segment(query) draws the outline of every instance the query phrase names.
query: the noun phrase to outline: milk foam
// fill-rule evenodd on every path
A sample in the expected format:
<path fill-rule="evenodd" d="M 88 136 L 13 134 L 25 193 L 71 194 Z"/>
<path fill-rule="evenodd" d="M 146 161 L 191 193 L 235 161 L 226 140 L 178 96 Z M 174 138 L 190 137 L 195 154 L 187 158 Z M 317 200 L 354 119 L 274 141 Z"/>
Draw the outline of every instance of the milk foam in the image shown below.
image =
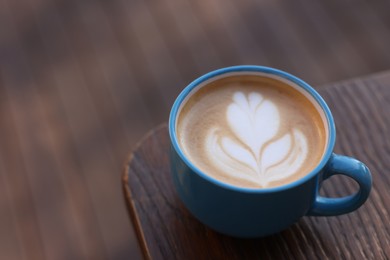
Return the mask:
<path fill-rule="evenodd" d="M 252 182 L 263 187 L 267 186 L 269 182 L 282 180 L 289 177 L 299 169 L 305 160 L 308 154 L 308 146 L 306 136 L 298 129 L 293 128 L 286 134 L 279 138 L 277 138 L 281 123 L 280 114 L 276 105 L 272 101 L 265 99 L 259 92 L 252 92 L 247 95 L 238 91 L 233 94 L 232 102 L 226 109 L 226 116 L 227 124 L 236 138 L 225 136 L 218 126 L 211 128 L 205 140 L 205 146 L 208 157 L 215 167 L 234 178 Z"/>
<path fill-rule="evenodd" d="M 255 188 L 275 187 L 287 184 L 302 178 L 312 171 L 321 159 L 327 142 L 326 119 L 316 105 L 314 101 L 297 87 L 277 78 L 271 78 L 264 75 L 248 75 L 234 75 L 217 79 L 200 86 L 187 96 L 180 109 L 177 124 L 177 133 L 180 146 L 184 154 L 199 170 L 208 175 L 223 182 L 240 187 Z"/>

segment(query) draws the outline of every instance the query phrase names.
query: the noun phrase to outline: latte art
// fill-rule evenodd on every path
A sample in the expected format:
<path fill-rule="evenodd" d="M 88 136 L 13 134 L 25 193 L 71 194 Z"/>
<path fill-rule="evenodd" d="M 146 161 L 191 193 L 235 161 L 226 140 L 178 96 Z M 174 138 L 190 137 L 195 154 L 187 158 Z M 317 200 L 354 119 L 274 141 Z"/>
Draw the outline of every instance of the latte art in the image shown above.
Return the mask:
<path fill-rule="evenodd" d="M 279 138 L 275 138 L 280 129 L 280 117 L 279 112 L 275 104 L 268 100 L 264 99 L 260 93 L 253 92 L 246 96 L 241 92 L 235 92 L 233 96 L 233 102 L 227 107 L 226 114 L 228 125 L 238 140 L 238 142 L 228 136 L 224 136 L 219 127 L 211 128 L 205 142 L 205 147 L 211 162 L 219 169 L 232 177 L 252 182 L 261 186 L 265 186 L 272 181 L 277 181 L 289 177 L 299 169 L 307 156 L 308 152 L 307 140 L 303 133 L 299 130 L 294 128 L 283 136 Z"/>
<path fill-rule="evenodd" d="M 189 95 L 182 105 L 177 120 L 177 127 L 176 131 L 179 144 L 184 154 L 199 170 L 213 178 L 229 184 L 241 187 L 258 188 L 276 187 L 290 183 L 303 177 L 315 168 L 323 155 L 327 139 L 324 120 L 312 101 L 297 89 L 283 81 L 265 76 L 249 75 L 235 75 L 215 80 L 201 87 Z"/>

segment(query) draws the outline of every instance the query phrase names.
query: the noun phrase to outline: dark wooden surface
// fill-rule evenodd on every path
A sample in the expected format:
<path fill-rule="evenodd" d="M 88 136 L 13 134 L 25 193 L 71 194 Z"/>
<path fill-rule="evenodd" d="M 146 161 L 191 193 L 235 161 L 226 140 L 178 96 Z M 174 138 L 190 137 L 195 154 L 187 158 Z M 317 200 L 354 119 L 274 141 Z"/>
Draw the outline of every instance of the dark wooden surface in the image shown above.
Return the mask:
<path fill-rule="evenodd" d="M 166 125 L 162 125 L 149 133 L 130 156 L 124 172 L 123 183 L 130 213 L 146 258 L 159 259 L 389 259 L 390 255 L 390 160 L 390 71 L 375 76 L 327 85 L 319 89 L 333 112 L 337 128 L 337 141 L 335 152 L 355 157 L 368 165 L 373 175 L 373 190 L 367 202 L 358 210 L 350 214 L 334 217 L 304 217 L 296 224 L 281 233 L 260 239 L 236 239 L 219 234 L 207 228 L 191 216 L 180 201 L 174 189 L 169 168 L 169 138 Z M 357 189 L 356 184 L 347 178 L 337 176 L 325 182 L 321 192 L 327 196 L 341 196 L 350 194 Z"/>
<path fill-rule="evenodd" d="M 254 64 L 271 66 L 288 71 L 316 85 L 390 69 L 390 0 L 324 0 L 320 1 L 302 0 L 14 0 L 0 0 L 0 259 L 138 259 L 140 255 L 124 203 L 120 180 L 121 168 L 129 150 L 148 130 L 167 120 L 171 104 L 181 89 L 195 78 L 213 69 L 240 64 Z M 371 158 L 377 155 L 366 153 Z M 369 144 L 365 149 L 371 152 Z"/>

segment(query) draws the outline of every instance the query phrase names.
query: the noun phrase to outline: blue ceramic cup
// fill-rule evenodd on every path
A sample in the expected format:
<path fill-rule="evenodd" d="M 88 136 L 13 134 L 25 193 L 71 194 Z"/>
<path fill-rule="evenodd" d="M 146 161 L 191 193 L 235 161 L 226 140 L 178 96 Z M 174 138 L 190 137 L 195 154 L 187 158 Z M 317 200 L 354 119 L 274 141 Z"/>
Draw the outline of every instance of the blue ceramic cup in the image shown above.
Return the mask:
<path fill-rule="evenodd" d="M 336 135 L 333 117 L 327 105 L 318 93 L 305 82 L 285 72 L 273 68 L 258 66 L 235 66 L 217 70 L 202 76 L 191 83 L 180 93 L 171 110 L 169 121 L 169 130 L 171 145 L 171 171 L 175 187 L 180 198 L 189 211 L 201 222 L 218 232 L 237 237 L 261 237 L 281 231 L 293 224 L 303 216 L 332 216 L 348 213 L 357 209 L 365 202 L 369 195 L 372 184 L 371 174 L 366 166 L 358 160 L 333 153 Z M 177 119 L 182 105 L 188 95 L 199 88 L 203 83 L 212 81 L 216 77 L 230 76 L 238 73 L 243 74 L 247 73 L 253 75 L 253 73 L 265 74 L 279 78 L 301 88 L 312 97 L 322 110 L 326 117 L 328 136 L 324 155 L 314 170 L 298 180 L 282 186 L 258 189 L 237 187 L 220 181 L 199 170 L 185 155 L 179 145 L 176 131 Z M 329 198 L 319 195 L 319 190 L 323 181 L 335 174 L 347 175 L 359 184 L 359 189 L 357 193 L 341 198 Z"/>

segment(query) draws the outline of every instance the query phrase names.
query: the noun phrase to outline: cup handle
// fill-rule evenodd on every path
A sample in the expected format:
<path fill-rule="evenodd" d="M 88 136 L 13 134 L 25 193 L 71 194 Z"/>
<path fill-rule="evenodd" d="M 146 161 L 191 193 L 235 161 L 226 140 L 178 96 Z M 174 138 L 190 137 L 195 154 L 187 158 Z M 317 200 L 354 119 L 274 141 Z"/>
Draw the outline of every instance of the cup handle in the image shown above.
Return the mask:
<path fill-rule="evenodd" d="M 359 191 L 352 195 L 340 198 L 328 198 L 320 196 L 317 189 L 317 193 L 316 198 L 312 206 L 307 215 L 314 216 L 331 216 L 345 214 L 353 211 L 360 207 L 368 198 L 372 185 L 372 179 L 370 171 L 365 164 L 353 158 L 341 155 L 333 154 L 328 164 L 328 166 L 325 170 L 323 176 L 323 181 L 334 175 L 339 174 L 347 176 L 355 180 L 359 185 Z M 319 184 L 318 188 L 320 188 Z"/>

